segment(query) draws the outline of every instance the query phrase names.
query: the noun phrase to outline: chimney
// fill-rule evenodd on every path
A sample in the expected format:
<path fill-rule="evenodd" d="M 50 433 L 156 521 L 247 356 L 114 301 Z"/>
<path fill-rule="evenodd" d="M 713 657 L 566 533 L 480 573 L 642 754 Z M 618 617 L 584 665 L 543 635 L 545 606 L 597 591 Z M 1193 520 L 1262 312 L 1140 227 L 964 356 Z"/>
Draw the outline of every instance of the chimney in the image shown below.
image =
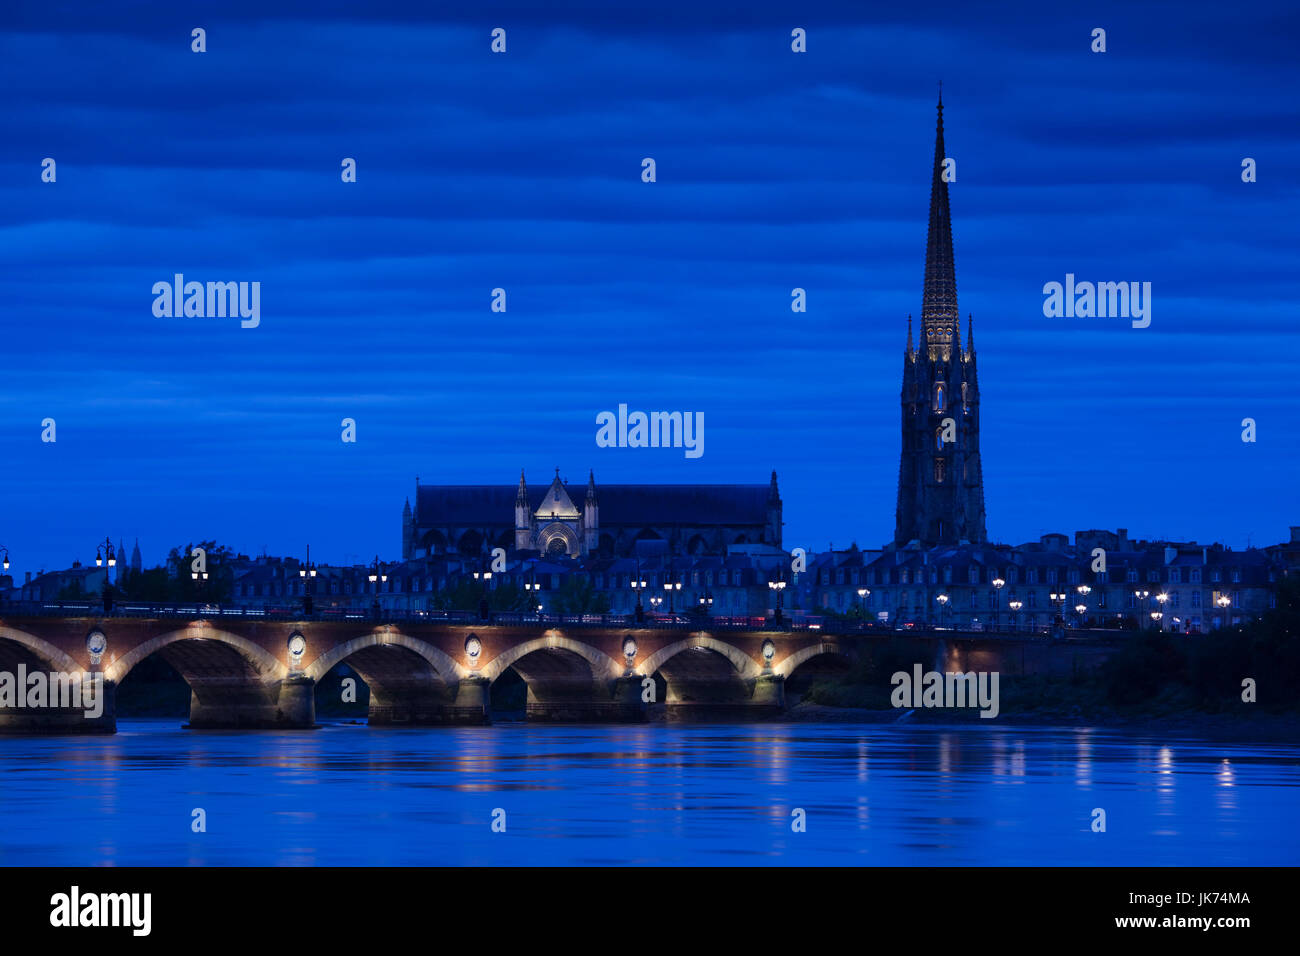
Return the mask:
<path fill-rule="evenodd" d="M 32 577 L 32 573 L 29 569 L 26 573 L 26 578 L 25 583 L 30 584 Z"/>
<path fill-rule="evenodd" d="M 1290 526 L 1290 543 L 1300 543 L 1300 526 Z"/>
<path fill-rule="evenodd" d="M 1126 528 L 1118 528 L 1119 550 L 1123 551 L 1128 549 L 1128 537 Z"/>

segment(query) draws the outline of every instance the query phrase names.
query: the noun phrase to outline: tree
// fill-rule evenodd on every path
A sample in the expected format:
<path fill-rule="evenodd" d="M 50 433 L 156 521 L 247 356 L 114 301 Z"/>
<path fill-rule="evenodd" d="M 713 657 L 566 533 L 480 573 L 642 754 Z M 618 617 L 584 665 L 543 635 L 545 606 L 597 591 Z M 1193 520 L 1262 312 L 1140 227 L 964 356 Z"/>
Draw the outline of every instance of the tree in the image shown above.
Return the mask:
<path fill-rule="evenodd" d="M 168 567 L 175 569 L 175 576 L 169 580 L 169 600 L 180 602 L 200 601 L 215 603 L 230 602 L 234 593 L 234 551 L 212 540 L 204 540 L 196 545 L 192 542 L 182 547 L 173 548 L 168 554 Z M 191 577 L 194 558 L 192 554 L 195 547 L 203 549 L 208 576 L 206 580 L 196 580 Z"/>
<path fill-rule="evenodd" d="M 610 599 L 608 594 L 596 591 L 590 580 L 584 577 L 570 577 L 560 588 L 549 595 L 549 599 L 542 599 L 552 614 L 602 614 L 610 611 Z"/>

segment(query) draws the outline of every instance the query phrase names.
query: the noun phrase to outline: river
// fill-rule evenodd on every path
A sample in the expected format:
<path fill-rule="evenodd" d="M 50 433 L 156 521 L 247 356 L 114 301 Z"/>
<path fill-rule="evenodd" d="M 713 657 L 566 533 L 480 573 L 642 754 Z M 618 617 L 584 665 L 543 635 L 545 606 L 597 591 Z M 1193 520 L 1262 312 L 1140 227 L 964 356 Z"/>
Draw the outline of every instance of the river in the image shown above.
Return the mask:
<path fill-rule="evenodd" d="M 391 729 L 341 723 L 295 732 L 199 732 L 182 730 L 178 720 L 122 719 L 115 737 L 0 737 L 0 865 L 372 865 L 507 864 L 612 865 L 772 864 L 923 865 L 1294 865 L 1300 862 L 1300 836 L 1291 824 L 1300 801 L 1300 747 L 1161 738 L 1075 728 L 814 724 L 542 726 L 519 723 L 470 728 Z M 1105 832 L 1092 829 L 1097 808 L 1105 811 Z M 200 809 L 206 832 L 193 831 Z"/>

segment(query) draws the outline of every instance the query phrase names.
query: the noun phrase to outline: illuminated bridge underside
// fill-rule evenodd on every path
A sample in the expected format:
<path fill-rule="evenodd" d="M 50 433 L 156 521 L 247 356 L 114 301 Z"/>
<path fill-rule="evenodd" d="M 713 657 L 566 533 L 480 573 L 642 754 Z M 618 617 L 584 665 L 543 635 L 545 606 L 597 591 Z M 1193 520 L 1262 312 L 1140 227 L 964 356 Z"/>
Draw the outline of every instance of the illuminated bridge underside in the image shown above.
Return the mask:
<path fill-rule="evenodd" d="M 886 634 L 820 636 L 817 632 L 731 631 L 606 627 L 476 626 L 438 622 L 371 625 L 337 621 L 244 621 L 236 625 L 129 618 L 0 617 L 0 673 L 96 672 L 104 679 L 103 714 L 93 719 L 77 709 L 15 707 L 0 700 L 0 731 L 27 733 L 113 733 L 115 689 L 142 660 L 158 654 L 185 679 L 191 690 L 190 728 L 289 729 L 315 726 L 315 683 L 344 664 L 370 687 L 369 721 L 379 726 L 489 723 L 492 686 L 509 672 L 526 684 L 526 718 L 533 721 L 638 721 L 650 719 L 754 719 L 778 715 L 785 709 L 787 679 L 793 689 L 839 669 L 886 641 L 897 644 L 900 639 Z M 1110 648 L 948 633 L 911 633 L 904 639 L 927 669 L 1066 673 L 1097 664 Z M 101 643 L 106 645 L 98 662 L 92 661 L 88 646 Z M 296 658 L 289 648 L 302 644 Z"/>

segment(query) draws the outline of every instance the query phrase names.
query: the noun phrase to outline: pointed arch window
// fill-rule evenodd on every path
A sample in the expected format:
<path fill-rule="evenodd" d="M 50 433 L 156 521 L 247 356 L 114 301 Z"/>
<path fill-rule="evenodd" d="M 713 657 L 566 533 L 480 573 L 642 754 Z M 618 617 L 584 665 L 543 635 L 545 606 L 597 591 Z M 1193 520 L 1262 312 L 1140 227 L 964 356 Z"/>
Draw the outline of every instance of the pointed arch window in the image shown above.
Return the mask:
<path fill-rule="evenodd" d="M 934 411 L 941 412 L 945 410 L 946 406 L 946 391 L 944 383 L 936 383 L 934 397 Z"/>

